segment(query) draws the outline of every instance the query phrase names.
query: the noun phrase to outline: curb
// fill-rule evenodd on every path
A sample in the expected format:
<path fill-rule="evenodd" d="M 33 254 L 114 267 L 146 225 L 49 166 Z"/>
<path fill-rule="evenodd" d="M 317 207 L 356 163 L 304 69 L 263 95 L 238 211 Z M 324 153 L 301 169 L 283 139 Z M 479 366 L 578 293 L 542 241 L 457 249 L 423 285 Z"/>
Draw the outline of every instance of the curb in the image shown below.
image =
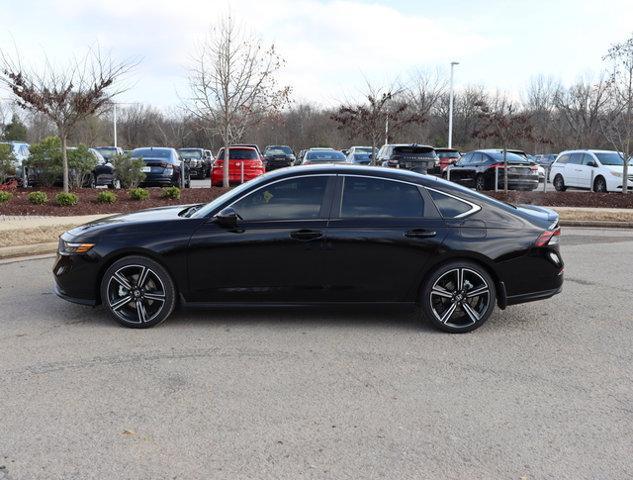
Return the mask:
<path fill-rule="evenodd" d="M 55 253 L 57 250 L 58 242 L 48 242 L 42 243 L 16 246 L 0 247 L 0 259 L 19 257 L 27 257 L 44 254 Z"/>
<path fill-rule="evenodd" d="M 559 225 L 565 227 L 580 227 L 603 228 L 610 228 L 629 229 L 633 229 L 633 222 L 625 222 L 603 221 L 593 221 L 571 220 L 560 220 Z"/>

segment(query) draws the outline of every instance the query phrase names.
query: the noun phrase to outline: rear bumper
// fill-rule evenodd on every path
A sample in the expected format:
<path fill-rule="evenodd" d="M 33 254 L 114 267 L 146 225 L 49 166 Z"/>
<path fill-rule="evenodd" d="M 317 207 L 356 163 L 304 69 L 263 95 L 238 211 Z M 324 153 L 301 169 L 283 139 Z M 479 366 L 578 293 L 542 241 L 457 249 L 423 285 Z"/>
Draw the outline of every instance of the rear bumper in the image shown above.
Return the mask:
<path fill-rule="evenodd" d="M 513 305 L 535 301 L 541 300 L 553 297 L 553 296 L 562 292 L 562 284 L 560 287 L 553 289 L 512 296 L 506 297 L 506 306 Z"/>
<path fill-rule="evenodd" d="M 173 175 L 159 175 L 147 174 L 140 186 L 144 187 L 159 186 L 165 186 L 177 184 L 179 176 L 177 174 Z"/>

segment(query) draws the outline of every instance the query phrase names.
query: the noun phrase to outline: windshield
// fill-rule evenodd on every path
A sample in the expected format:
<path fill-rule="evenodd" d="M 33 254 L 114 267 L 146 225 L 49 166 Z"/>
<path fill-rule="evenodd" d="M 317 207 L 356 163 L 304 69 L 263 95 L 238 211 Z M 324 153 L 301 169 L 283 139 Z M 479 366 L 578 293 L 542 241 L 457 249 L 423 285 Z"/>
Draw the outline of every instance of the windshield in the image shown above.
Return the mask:
<path fill-rule="evenodd" d="M 315 163 L 321 162 L 342 161 L 344 162 L 346 159 L 344 155 L 340 152 L 336 151 L 313 151 L 307 153 L 305 159 L 308 161 Z"/>
<path fill-rule="evenodd" d="M 112 147 L 113 148 L 105 147 L 99 147 L 94 149 L 101 154 L 105 159 L 109 159 L 110 158 L 118 153 L 116 148 Z"/>
<path fill-rule="evenodd" d="M 287 146 L 274 146 L 272 147 L 268 147 L 266 150 L 265 154 L 268 155 L 290 155 L 293 153 L 291 148 Z"/>
<path fill-rule="evenodd" d="M 372 147 L 356 147 L 354 148 L 354 152 L 355 154 L 362 153 L 366 153 L 371 154 L 372 152 Z"/>
<path fill-rule="evenodd" d="M 178 150 L 179 153 L 182 158 L 189 159 L 201 159 L 202 157 L 202 152 L 199 150 Z"/>
<path fill-rule="evenodd" d="M 617 152 L 594 152 L 594 155 L 597 157 L 601 164 L 608 166 L 623 166 L 624 164 L 623 157 Z M 633 159 L 629 159 L 629 165 L 633 165 Z"/>
<path fill-rule="evenodd" d="M 171 157 L 171 150 L 167 149 L 138 148 L 133 150 L 131 156 L 136 158 L 140 157 L 147 158 L 167 158 L 167 159 Z"/>
<path fill-rule="evenodd" d="M 455 158 L 459 159 L 461 157 L 460 156 L 459 152 L 436 152 L 437 156 L 442 159 L 443 158 Z"/>

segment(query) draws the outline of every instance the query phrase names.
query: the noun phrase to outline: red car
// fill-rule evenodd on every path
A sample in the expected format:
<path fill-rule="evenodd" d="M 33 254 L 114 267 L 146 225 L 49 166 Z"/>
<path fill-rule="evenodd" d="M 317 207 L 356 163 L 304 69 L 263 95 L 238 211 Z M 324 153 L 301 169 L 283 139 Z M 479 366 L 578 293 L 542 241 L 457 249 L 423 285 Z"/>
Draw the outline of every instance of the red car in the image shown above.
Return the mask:
<path fill-rule="evenodd" d="M 229 182 L 232 184 L 245 182 L 265 173 L 265 169 L 261 157 L 258 152 L 254 147 L 240 146 L 231 146 L 229 149 Z M 222 186 L 223 181 L 224 147 L 218 153 L 212 169 L 211 180 L 213 186 Z"/>
<path fill-rule="evenodd" d="M 439 158 L 439 165 L 440 173 L 444 173 L 447 167 L 453 164 L 458 161 L 461 157 L 460 153 L 458 150 L 450 148 L 435 148 L 436 153 Z"/>

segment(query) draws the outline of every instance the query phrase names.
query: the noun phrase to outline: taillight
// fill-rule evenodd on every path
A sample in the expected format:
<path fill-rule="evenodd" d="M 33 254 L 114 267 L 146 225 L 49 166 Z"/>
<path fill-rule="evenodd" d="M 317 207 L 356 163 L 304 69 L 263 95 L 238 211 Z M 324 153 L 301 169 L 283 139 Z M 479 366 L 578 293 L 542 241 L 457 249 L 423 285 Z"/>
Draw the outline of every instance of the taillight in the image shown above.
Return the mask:
<path fill-rule="evenodd" d="M 538 166 L 536 165 L 532 165 L 531 164 L 530 169 L 532 172 L 538 171 Z"/>
<path fill-rule="evenodd" d="M 505 164 L 503 163 L 496 163 L 489 166 L 492 168 L 505 168 Z"/>
<path fill-rule="evenodd" d="M 551 230 L 547 230 L 540 234 L 535 243 L 535 247 L 543 247 L 549 245 L 555 245 L 559 244 L 560 240 L 561 231 L 560 227 L 555 228 L 557 229 Z"/>

